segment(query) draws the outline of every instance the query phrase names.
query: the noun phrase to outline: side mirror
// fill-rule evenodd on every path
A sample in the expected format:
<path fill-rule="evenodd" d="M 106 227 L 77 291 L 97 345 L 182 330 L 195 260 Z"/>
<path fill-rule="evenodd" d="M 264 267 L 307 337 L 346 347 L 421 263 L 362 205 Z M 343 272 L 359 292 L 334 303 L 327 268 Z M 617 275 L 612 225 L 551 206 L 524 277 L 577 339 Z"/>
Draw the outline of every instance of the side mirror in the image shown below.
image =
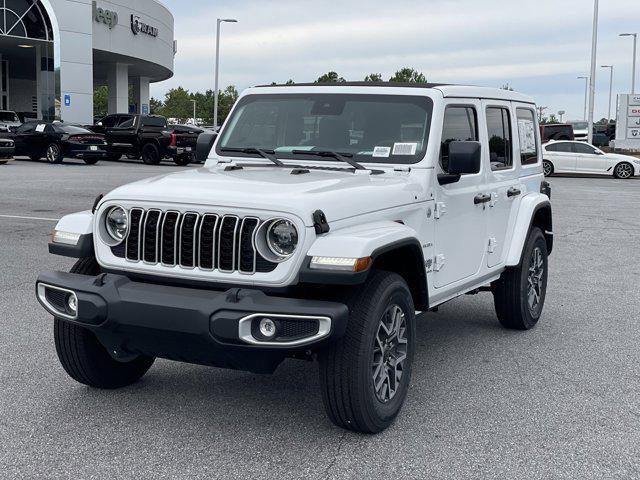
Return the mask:
<path fill-rule="evenodd" d="M 454 141 L 449 143 L 448 168 L 448 173 L 438 175 L 438 180 L 441 185 L 449 184 L 458 182 L 462 175 L 471 174 L 476 174 L 480 172 L 481 164 L 481 146 L 480 142 L 472 141 Z"/>
<path fill-rule="evenodd" d="M 197 141 L 195 158 L 196 162 L 205 163 L 214 144 L 217 137 L 217 133 L 211 132 L 202 132 L 198 137 Z"/>

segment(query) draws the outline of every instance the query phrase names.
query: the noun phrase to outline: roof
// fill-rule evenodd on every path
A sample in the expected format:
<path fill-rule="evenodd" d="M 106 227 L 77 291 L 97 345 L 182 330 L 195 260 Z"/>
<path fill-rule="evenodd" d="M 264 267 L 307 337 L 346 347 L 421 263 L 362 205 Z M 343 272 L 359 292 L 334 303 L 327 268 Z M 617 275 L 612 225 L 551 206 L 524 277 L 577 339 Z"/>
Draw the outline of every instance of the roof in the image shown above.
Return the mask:
<path fill-rule="evenodd" d="M 327 83 L 305 83 L 270 85 L 263 85 L 254 87 L 255 90 L 262 89 L 266 90 L 271 89 L 275 90 L 287 88 L 304 90 L 319 89 L 327 90 L 338 89 L 361 88 L 393 88 L 400 89 L 404 88 L 437 90 L 446 98 L 477 98 L 507 101 L 514 101 L 531 104 L 536 104 L 532 97 L 513 91 L 489 87 L 469 86 L 439 83 L 428 83 L 424 84 L 416 83 L 386 82 L 329 82 Z"/>

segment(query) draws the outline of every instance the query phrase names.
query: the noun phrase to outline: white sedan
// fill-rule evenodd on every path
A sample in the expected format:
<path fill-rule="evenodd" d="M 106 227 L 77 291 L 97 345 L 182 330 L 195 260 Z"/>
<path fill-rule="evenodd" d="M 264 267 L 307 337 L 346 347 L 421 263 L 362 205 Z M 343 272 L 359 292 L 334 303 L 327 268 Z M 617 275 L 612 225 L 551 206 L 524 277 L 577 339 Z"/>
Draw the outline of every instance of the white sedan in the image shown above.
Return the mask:
<path fill-rule="evenodd" d="M 616 178 L 625 179 L 640 175 L 640 158 L 626 155 L 607 153 L 589 144 L 579 141 L 552 141 L 543 145 L 543 164 L 545 177 L 557 173 L 574 173 L 593 174 L 612 175 Z"/>

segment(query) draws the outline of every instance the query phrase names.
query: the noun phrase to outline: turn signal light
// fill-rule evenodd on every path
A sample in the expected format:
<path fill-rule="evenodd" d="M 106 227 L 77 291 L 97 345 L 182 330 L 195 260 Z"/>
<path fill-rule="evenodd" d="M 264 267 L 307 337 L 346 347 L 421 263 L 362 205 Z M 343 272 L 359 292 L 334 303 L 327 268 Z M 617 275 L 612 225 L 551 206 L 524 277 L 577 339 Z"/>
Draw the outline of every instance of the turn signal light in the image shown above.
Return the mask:
<path fill-rule="evenodd" d="M 80 239 L 81 235 L 76 233 L 66 232 L 62 231 L 54 230 L 52 234 L 52 242 L 62 244 L 76 246 Z"/>
<path fill-rule="evenodd" d="M 355 273 L 364 271 L 368 269 L 372 262 L 371 257 L 355 258 L 327 257 L 313 257 L 310 264 L 311 269 L 323 270 L 344 271 L 354 272 Z"/>

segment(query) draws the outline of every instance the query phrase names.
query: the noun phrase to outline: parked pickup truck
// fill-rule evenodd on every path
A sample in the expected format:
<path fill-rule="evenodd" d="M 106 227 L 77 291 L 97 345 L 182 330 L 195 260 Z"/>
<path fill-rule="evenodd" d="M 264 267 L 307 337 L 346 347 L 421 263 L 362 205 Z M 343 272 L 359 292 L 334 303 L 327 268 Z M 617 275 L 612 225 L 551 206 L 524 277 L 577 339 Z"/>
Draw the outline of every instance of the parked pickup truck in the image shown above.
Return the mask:
<path fill-rule="evenodd" d="M 49 252 L 79 259 L 71 272 L 43 272 L 35 286 L 39 302 L 55 319 L 54 339 L 60 361 L 71 378 L 95 388 L 119 388 L 135 383 L 158 358 L 271 374 L 285 358 L 318 360 L 320 391 L 328 417 L 338 426 L 361 432 L 381 432 L 395 420 L 409 391 L 412 373 L 423 383 L 427 374 L 417 368 L 436 367 L 439 362 L 413 361 L 417 350 L 427 344 L 416 332 L 417 323 L 429 320 L 415 312 L 437 311 L 439 306 L 464 294 L 492 294 L 497 319 L 506 329 L 530 330 L 542 319 L 553 240 L 550 188 L 543 177 L 542 152 L 534 100 L 512 91 L 477 87 L 364 82 L 251 88 L 243 93 L 217 138 L 213 132 L 200 135 L 196 155 L 206 166 L 125 185 L 97 199 L 93 209 L 63 217 L 54 230 Z M 504 354 L 515 372 L 528 360 Z"/>
<path fill-rule="evenodd" d="M 109 160 L 115 160 L 124 155 L 134 158 L 141 158 L 145 164 L 154 165 L 159 164 L 162 159 L 171 158 L 177 165 L 186 166 L 192 161 L 192 151 L 195 145 L 188 147 L 178 145 L 183 141 L 168 125 L 165 117 L 153 115 L 113 114 L 104 118 L 91 128 L 94 132 L 104 134 L 108 144 Z"/>

